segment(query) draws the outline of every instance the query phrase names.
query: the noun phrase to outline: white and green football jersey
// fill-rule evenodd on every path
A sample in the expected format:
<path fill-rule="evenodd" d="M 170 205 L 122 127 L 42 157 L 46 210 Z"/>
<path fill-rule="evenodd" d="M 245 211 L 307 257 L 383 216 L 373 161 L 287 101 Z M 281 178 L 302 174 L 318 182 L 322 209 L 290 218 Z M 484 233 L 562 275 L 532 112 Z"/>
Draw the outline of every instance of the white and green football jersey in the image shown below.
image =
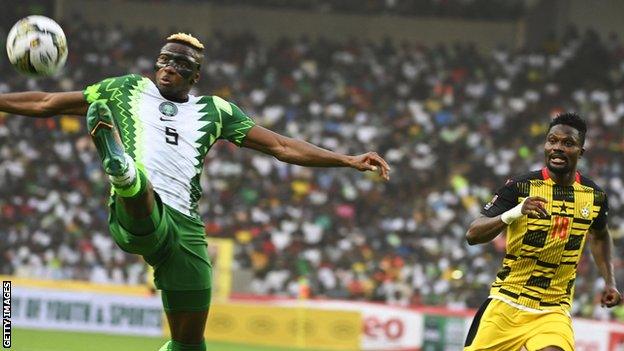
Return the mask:
<path fill-rule="evenodd" d="M 84 96 L 89 103 L 99 100 L 105 100 L 113 115 L 126 151 L 136 162 L 137 167 L 145 171 L 154 188 L 164 203 L 186 215 L 198 217 L 197 205 L 201 194 L 200 179 L 206 154 L 216 140 L 221 138 L 229 140 L 239 146 L 248 132 L 254 125 L 253 120 L 247 116 L 235 105 L 215 96 L 189 96 L 189 100 L 184 103 L 173 102 L 163 98 L 156 86 L 150 79 L 137 75 L 127 75 L 122 77 L 110 78 L 87 87 L 84 91 Z"/>

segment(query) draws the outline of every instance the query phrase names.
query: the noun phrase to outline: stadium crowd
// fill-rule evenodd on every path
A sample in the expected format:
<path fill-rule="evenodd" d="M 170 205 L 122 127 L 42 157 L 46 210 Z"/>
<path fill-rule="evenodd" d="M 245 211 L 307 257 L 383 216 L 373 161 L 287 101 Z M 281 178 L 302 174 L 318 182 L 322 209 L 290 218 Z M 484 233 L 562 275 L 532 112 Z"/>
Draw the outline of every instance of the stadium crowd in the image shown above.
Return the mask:
<path fill-rule="evenodd" d="M 454 308 L 475 307 L 484 299 L 504 253 L 504 236 L 487 245 L 469 247 L 463 237 L 468 224 L 508 176 L 543 167 L 542 146 L 549 118 L 561 111 L 575 110 L 588 119 L 590 127 L 581 168 L 610 194 L 610 228 L 616 242 L 614 256 L 618 283 L 624 283 L 624 186 L 623 180 L 624 140 L 624 47 L 615 35 L 603 40 L 591 32 L 580 34 L 571 29 L 565 37 L 531 53 L 503 47 L 480 53 L 469 42 L 448 46 L 425 47 L 412 43 L 286 39 L 267 46 L 249 34 L 227 35 L 216 33 L 206 40 L 207 59 L 196 91 L 232 100 L 263 126 L 346 154 L 376 150 L 392 164 L 391 180 L 386 184 L 373 174 L 344 169 L 310 169 L 285 164 L 222 141 L 209 152 L 202 184 L 204 193 L 200 208 L 207 235 L 235 239 L 235 269 L 250 269 L 255 275 L 250 287 L 253 293 L 369 300 L 405 305 L 434 305 Z M 52 279 L 81 279 L 96 282 L 140 284 L 146 278 L 143 261 L 118 249 L 107 233 L 107 204 L 108 185 L 82 119 L 63 116 L 45 120 L 1 115 L 0 128 L 0 273 Z M 17 75 L 5 60 L 0 61 L 0 92 L 31 90 L 77 90 L 104 78 L 133 72 L 150 75 L 161 37 L 152 30 L 125 31 L 118 27 L 91 26 L 76 19 L 63 24 L 70 44 L 68 63 L 58 78 L 37 80 Z M 596 295 L 602 283 L 587 251 L 579 266 L 574 314 L 588 317 L 624 319 L 624 309 L 601 310 Z"/>
<path fill-rule="evenodd" d="M 249 6 L 266 8 L 311 11 L 329 13 L 376 15 L 390 15 L 428 17 L 439 17 L 473 19 L 494 20 L 507 20 L 519 18 L 529 10 L 530 2 L 523 0 L 368 0 L 364 1 L 360 0 L 230 0 L 225 5 L 223 1 L 208 0 L 210 2 L 221 5 L 232 6 Z M 163 3 L 195 3 L 206 0 L 126 0 L 130 1 L 157 1 Z"/>

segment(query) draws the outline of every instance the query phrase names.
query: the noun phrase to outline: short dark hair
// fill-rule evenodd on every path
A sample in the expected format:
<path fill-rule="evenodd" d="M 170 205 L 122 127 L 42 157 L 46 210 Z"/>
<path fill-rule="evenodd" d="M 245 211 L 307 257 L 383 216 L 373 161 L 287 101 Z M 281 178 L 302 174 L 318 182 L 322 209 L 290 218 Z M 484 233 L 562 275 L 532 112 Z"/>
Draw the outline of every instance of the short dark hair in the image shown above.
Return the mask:
<path fill-rule="evenodd" d="M 579 132 L 580 142 L 581 140 L 581 146 L 583 146 L 585 141 L 585 137 L 587 130 L 587 125 L 584 119 L 579 115 L 573 112 L 559 113 L 549 124 L 548 133 L 555 125 L 566 125 L 571 127 L 575 129 Z"/>

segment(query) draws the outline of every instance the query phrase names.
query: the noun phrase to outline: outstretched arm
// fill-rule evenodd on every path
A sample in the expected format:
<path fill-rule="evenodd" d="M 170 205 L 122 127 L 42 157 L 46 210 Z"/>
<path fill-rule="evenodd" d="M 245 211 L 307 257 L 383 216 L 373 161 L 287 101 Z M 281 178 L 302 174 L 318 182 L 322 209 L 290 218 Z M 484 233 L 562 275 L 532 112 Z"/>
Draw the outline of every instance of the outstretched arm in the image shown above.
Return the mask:
<path fill-rule="evenodd" d="M 247 135 L 243 141 L 242 146 L 260 151 L 266 154 L 274 156 L 281 161 L 302 166 L 317 167 L 350 167 L 355 168 L 361 171 L 378 171 L 383 178 L 389 180 L 389 165 L 376 152 L 370 152 L 355 156 L 350 156 L 337 153 L 321 148 L 307 142 L 283 136 L 257 125 L 250 129 Z"/>
<path fill-rule="evenodd" d="M 75 115 L 85 115 L 88 107 L 88 104 L 81 91 L 75 91 L 73 92 L 60 92 L 56 93 L 38 92 L 25 92 L 0 94 L 0 111 L 33 117 L 49 117 L 60 114 Z"/>
<path fill-rule="evenodd" d="M 595 262 L 605 282 L 605 288 L 601 297 L 601 302 L 603 306 L 612 307 L 620 303 L 621 297 L 619 292 L 617 289 L 614 274 L 613 265 L 611 260 L 613 243 L 609 232 L 606 226 L 602 229 L 590 229 L 589 233 L 590 237 L 590 248 Z"/>

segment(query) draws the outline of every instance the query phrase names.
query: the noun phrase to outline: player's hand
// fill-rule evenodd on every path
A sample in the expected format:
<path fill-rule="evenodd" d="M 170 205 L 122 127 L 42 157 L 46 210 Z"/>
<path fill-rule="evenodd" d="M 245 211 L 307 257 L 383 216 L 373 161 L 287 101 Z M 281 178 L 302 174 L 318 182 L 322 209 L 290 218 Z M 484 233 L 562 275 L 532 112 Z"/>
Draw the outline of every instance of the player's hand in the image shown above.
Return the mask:
<path fill-rule="evenodd" d="M 537 196 L 527 197 L 524 202 L 522 208 L 522 214 L 527 215 L 532 215 L 539 218 L 547 218 L 549 215 L 544 206 L 547 202 L 547 199 Z"/>
<path fill-rule="evenodd" d="M 353 156 L 351 160 L 351 167 L 355 168 L 361 171 L 378 171 L 381 177 L 386 180 L 389 180 L 389 174 L 390 168 L 386 161 L 380 156 L 375 152 L 369 152 L 364 154 Z"/>
<path fill-rule="evenodd" d="M 619 304 L 621 301 L 621 295 L 617 288 L 613 286 L 607 286 L 603 291 L 601 298 L 601 306 L 610 308 L 615 306 Z"/>

